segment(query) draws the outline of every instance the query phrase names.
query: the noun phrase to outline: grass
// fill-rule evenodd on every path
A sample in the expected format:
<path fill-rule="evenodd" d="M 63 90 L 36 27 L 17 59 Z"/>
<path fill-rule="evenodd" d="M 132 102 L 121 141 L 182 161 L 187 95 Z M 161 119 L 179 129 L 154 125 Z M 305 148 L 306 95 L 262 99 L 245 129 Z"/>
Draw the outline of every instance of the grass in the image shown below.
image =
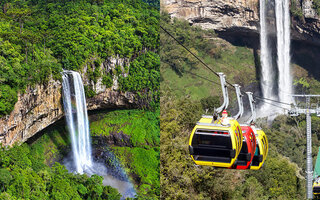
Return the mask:
<path fill-rule="evenodd" d="M 227 80 L 232 83 L 247 84 L 256 81 L 255 74 L 255 67 L 253 51 L 246 47 L 231 46 L 222 50 L 221 51 L 221 57 L 216 59 L 210 56 L 205 52 L 199 51 L 199 57 L 210 67 L 216 72 L 224 72 L 227 76 Z M 166 68 L 162 67 L 161 72 L 163 80 L 161 83 L 162 88 L 169 87 L 178 98 L 186 96 L 190 96 L 194 100 L 205 98 L 209 96 L 220 96 L 221 92 L 220 85 L 217 85 L 198 77 L 186 72 L 181 77 L 174 72 L 171 68 L 167 67 Z M 198 63 L 196 66 L 184 66 L 185 71 L 191 71 L 193 73 L 207 78 L 215 82 L 220 83 L 219 78 L 208 70 L 203 65 Z M 222 42 L 226 43 L 230 45 L 225 41 Z"/>
<path fill-rule="evenodd" d="M 127 147 L 111 146 L 110 149 L 115 155 L 128 175 L 134 180 L 139 199 L 159 199 L 160 193 L 160 148 L 160 124 L 159 122 L 160 110 L 159 106 L 154 112 L 146 110 L 119 110 L 111 111 L 107 113 L 103 113 L 98 121 L 91 122 L 90 127 L 91 135 L 96 136 L 105 137 L 111 134 L 122 133 L 130 136 L 130 141 L 133 147 Z"/>
<path fill-rule="evenodd" d="M 45 163 L 46 165 L 51 166 L 57 161 L 58 161 L 67 153 L 71 143 L 70 144 L 70 139 L 66 130 L 64 126 L 58 126 L 54 127 L 49 129 L 51 130 L 45 130 L 43 135 L 30 145 L 32 153 L 33 151 L 38 153 L 43 154 Z"/>
<path fill-rule="evenodd" d="M 134 146 L 154 145 L 159 146 L 160 144 L 160 138 L 159 119 L 160 111 L 158 108 L 155 112 L 144 110 L 118 110 L 109 112 L 104 115 L 102 119 L 91 123 L 90 126 L 91 135 L 96 136 L 107 136 L 113 133 L 122 133 L 130 136 L 130 143 Z"/>
<path fill-rule="evenodd" d="M 145 149 L 145 148 L 136 147 L 132 148 L 128 147 L 111 147 L 114 153 L 123 165 L 127 173 L 134 177 L 135 181 L 138 185 L 138 196 L 142 197 L 146 197 L 149 199 L 158 199 L 160 195 L 160 170 L 160 147 L 150 148 Z"/>

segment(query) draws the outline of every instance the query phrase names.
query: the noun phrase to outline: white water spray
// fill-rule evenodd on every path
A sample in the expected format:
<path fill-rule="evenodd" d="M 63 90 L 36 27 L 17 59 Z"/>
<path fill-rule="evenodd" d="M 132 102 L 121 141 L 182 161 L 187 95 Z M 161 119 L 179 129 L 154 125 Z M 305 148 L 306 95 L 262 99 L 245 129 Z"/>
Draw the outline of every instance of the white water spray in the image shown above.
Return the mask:
<path fill-rule="evenodd" d="M 78 173 L 83 174 L 85 170 L 92 167 L 92 154 L 90 140 L 89 125 L 87 111 L 84 89 L 83 85 L 82 80 L 79 73 L 72 71 L 63 71 L 63 101 L 66 119 L 69 132 L 71 136 L 73 156 L 75 168 Z"/>
<path fill-rule="evenodd" d="M 81 174 L 85 173 L 90 176 L 96 174 L 104 177 L 103 184 L 117 188 L 119 192 L 123 195 L 121 199 L 130 198 L 134 198 L 136 194 L 135 190 L 124 171 L 123 172 L 121 180 L 109 174 L 107 167 L 103 164 L 92 161 L 92 154 L 90 138 L 89 125 L 84 89 L 81 77 L 78 72 L 63 70 L 63 100 L 65 115 L 69 132 L 71 136 L 72 144 L 72 155 L 73 165 L 68 161 L 72 159 L 67 158 L 64 163 L 68 170 L 77 172 Z M 122 172 L 120 165 L 118 170 Z"/>
<path fill-rule="evenodd" d="M 288 103 L 292 103 L 292 98 L 290 94 L 293 92 L 292 87 L 292 77 L 290 67 L 290 21 L 289 4 L 289 0 L 275 0 L 276 28 L 277 26 L 277 49 L 278 61 L 277 59 L 279 74 L 279 79 L 278 83 L 279 89 L 279 100 Z"/>
<path fill-rule="evenodd" d="M 274 75 L 272 67 L 272 59 L 271 52 L 269 46 L 268 33 L 266 15 L 266 4 L 265 0 L 260 0 L 260 42 L 261 48 L 260 52 L 261 68 L 261 86 L 264 99 L 265 98 L 275 99 L 272 89 L 274 84 Z M 264 104 L 262 108 L 260 113 L 265 113 L 269 111 L 270 111 L 271 104 Z"/>

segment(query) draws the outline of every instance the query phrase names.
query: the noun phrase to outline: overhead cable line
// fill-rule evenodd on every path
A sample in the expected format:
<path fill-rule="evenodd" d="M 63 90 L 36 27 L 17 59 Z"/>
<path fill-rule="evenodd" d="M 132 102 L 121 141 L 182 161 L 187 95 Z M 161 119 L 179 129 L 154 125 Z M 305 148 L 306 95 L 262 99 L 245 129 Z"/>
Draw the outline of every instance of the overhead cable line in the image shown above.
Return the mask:
<path fill-rule="evenodd" d="M 184 45 L 178 40 L 168 31 L 160 25 L 160 28 L 164 31 L 171 37 L 180 45 L 187 51 L 192 55 L 200 62 L 209 70 L 217 76 L 219 76 L 220 75 L 216 72 L 210 67 L 205 63 L 197 56 L 193 53 Z M 291 104 L 275 100 L 263 97 L 258 96 L 254 96 L 255 98 L 259 98 L 261 100 L 265 99 L 266 100 L 272 101 L 278 103 L 287 105 L 291 105 Z M 231 86 L 231 89 L 235 90 L 232 83 L 226 81 L 227 84 Z M 240 90 L 244 93 L 247 91 Z M 268 103 L 270 104 L 269 101 Z M 199 76 L 198 74 L 197 76 Z"/>
<path fill-rule="evenodd" d="M 273 106 L 276 107 L 290 111 L 289 110 L 289 109 L 281 106 L 279 105 L 274 104 L 264 100 L 265 99 L 260 99 L 260 98 L 256 100 L 260 101 L 264 101 L 263 102 Z"/>
<path fill-rule="evenodd" d="M 205 63 L 198 57 L 186 47 L 179 41 L 170 33 L 164 28 L 160 25 L 160 28 L 164 31 L 170 36 L 180 45 L 191 54 L 200 62 L 208 69 L 213 73 L 218 76 L 219 76 L 218 73 L 217 73 Z"/>
<path fill-rule="evenodd" d="M 279 101 L 276 100 L 263 97 L 257 96 L 254 95 L 255 98 L 257 99 L 266 100 L 278 103 L 280 104 L 289 105 L 291 106 L 292 104 L 287 103 Z"/>
<path fill-rule="evenodd" d="M 194 73 L 190 71 L 184 71 L 190 74 L 198 77 L 210 82 L 215 84 L 220 85 L 220 83 L 214 81 L 200 75 Z"/>

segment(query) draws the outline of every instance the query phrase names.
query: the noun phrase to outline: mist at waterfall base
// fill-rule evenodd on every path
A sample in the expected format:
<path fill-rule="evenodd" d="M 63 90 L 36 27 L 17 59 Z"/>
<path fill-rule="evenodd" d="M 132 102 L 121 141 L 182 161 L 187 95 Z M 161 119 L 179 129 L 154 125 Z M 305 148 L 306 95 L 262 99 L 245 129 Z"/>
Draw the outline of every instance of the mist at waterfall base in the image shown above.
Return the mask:
<path fill-rule="evenodd" d="M 68 71 L 64 70 L 62 78 L 63 78 L 63 103 L 68 130 L 71 137 L 72 150 L 66 158 L 64 158 L 63 163 L 70 172 L 82 174 L 84 173 L 90 176 L 96 174 L 104 177 L 103 184 L 113 186 L 111 187 L 117 188 L 124 198 L 130 197 L 134 197 L 136 193 L 126 174 L 121 167 L 117 160 L 112 153 L 106 150 L 100 155 L 100 159 L 93 160 L 89 128 L 89 124 L 84 89 L 81 77 L 79 73 L 72 71 Z M 103 161 L 112 158 L 113 166 L 114 169 L 108 170 Z"/>
<path fill-rule="evenodd" d="M 103 177 L 103 185 L 108 185 L 112 187 L 117 189 L 122 196 L 121 200 L 129 197 L 130 198 L 134 198 L 136 194 L 133 184 L 129 180 L 127 175 L 123 169 L 115 156 L 109 150 L 105 149 L 102 153 L 100 152 L 98 157 L 93 159 L 93 163 L 92 167 L 86 168 L 83 172 L 89 176 L 91 176 L 95 174 Z M 65 165 L 69 172 L 78 173 L 75 166 L 73 156 L 71 151 L 63 160 L 63 165 Z M 112 166 L 107 166 L 105 162 L 107 159 L 112 161 Z M 93 147 L 93 155 L 97 154 Z"/>

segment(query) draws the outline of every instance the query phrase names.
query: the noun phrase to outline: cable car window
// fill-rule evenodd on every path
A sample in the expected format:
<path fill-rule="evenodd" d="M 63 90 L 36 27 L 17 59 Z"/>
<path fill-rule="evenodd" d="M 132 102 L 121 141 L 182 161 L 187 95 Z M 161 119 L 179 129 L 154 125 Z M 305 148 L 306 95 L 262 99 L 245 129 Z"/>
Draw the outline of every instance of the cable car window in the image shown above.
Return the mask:
<path fill-rule="evenodd" d="M 195 134 L 192 142 L 192 146 L 196 147 L 199 146 L 208 146 L 218 148 L 232 148 L 231 140 L 230 137 L 223 135 L 224 136 L 214 135 Z"/>
<path fill-rule="evenodd" d="M 243 141 L 242 147 L 240 152 L 238 156 L 237 163 L 237 165 L 244 166 L 246 166 L 248 161 L 247 158 L 248 160 L 247 156 L 248 154 L 248 150 L 246 141 Z"/>
<path fill-rule="evenodd" d="M 243 142 L 241 150 L 241 153 L 248 153 L 247 143 L 248 142 L 244 141 Z"/>
<path fill-rule="evenodd" d="M 259 166 L 260 162 L 259 163 L 260 150 L 258 146 L 258 145 L 257 143 L 256 151 L 252 161 L 252 166 Z"/>

